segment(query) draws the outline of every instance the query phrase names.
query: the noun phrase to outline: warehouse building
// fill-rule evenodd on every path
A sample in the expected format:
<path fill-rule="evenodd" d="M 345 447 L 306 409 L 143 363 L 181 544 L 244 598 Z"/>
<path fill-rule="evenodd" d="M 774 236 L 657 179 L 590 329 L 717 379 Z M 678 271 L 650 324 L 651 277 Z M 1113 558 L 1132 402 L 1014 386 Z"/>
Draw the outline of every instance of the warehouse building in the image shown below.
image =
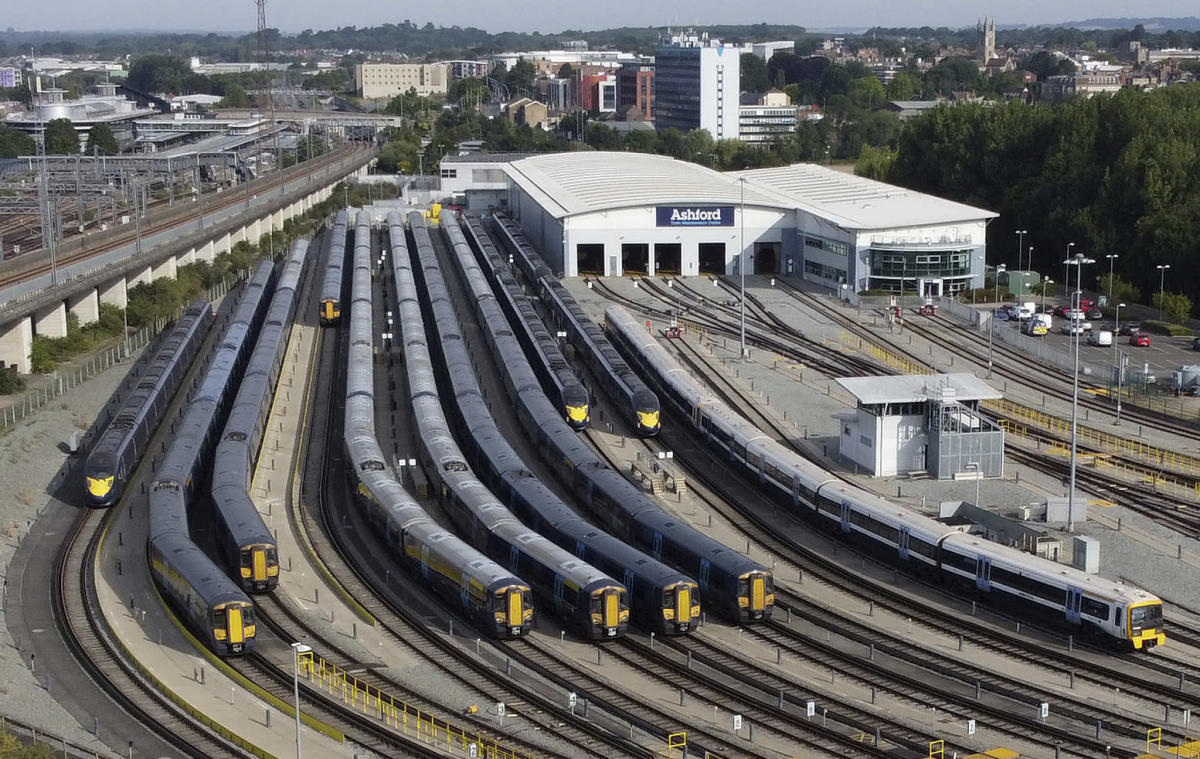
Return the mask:
<path fill-rule="evenodd" d="M 661 156 L 622 152 L 576 152 L 529 156 L 476 153 L 442 158 L 442 191 L 475 212 L 500 207 L 516 218 L 552 268 L 566 276 L 645 274 L 736 274 L 744 258 L 747 274 L 778 274 L 802 277 L 830 287 L 943 295 L 983 284 L 986 226 L 994 213 L 810 164 L 728 173 Z"/>

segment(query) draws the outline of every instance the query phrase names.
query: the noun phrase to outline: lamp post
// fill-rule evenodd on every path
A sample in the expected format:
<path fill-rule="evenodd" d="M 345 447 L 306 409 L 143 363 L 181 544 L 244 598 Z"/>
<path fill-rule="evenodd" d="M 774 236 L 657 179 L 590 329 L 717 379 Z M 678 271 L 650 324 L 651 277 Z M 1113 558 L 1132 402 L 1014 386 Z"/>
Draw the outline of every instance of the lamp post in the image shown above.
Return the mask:
<path fill-rule="evenodd" d="M 1160 284 L 1159 315 L 1159 320 L 1163 320 L 1163 302 L 1164 294 L 1165 272 L 1167 269 L 1171 268 L 1171 265 L 1168 264 L 1164 265 L 1157 265 L 1156 267 L 1160 272 Z"/>
<path fill-rule="evenodd" d="M 740 203 L 739 268 L 741 292 L 740 303 L 740 340 L 741 356 L 744 360 L 747 354 L 746 345 L 745 306 L 746 295 L 745 290 L 745 272 L 746 254 L 744 240 L 744 226 L 745 218 L 744 194 L 745 178 L 739 177 Z"/>
<path fill-rule="evenodd" d="M 1042 282 L 1041 291 L 1041 312 L 1045 313 L 1045 303 L 1046 293 L 1048 286 L 1053 285 L 1054 281 L 1049 278 L 1044 276 Z"/>
<path fill-rule="evenodd" d="M 1068 500 L 1068 532 L 1072 532 L 1074 527 L 1074 501 L 1076 478 L 1077 424 L 1079 357 L 1079 333 L 1083 331 L 1072 328 L 1073 344 L 1073 392 L 1072 397 L 1070 470 Z M 1072 314 L 1078 309 L 1078 305 L 1081 295 L 1082 264 L 1096 263 L 1094 259 L 1085 258 L 1082 254 L 1077 254 L 1072 258 L 1064 259 L 1064 265 L 1075 265 L 1077 269 L 1077 288 L 1072 294 Z"/>
<path fill-rule="evenodd" d="M 1031 268 L 1032 264 L 1032 258 L 1034 250 L 1034 246 L 1029 246 L 1027 254 L 1028 255 L 1028 259 L 1025 267 L 1027 270 Z"/>
<path fill-rule="evenodd" d="M 1112 300 L 1113 280 L 1114 274 L 1114 262 L 1120 256 L 1117 254 L 1106 254 L 1106 257 L 1109 261 L 1109 278 L 1107 292 L 1107 298 L 1110 303 Z"/>
<path fill-rule="evenodd" d="M 1120 308 L 1124 307 L 1125 303 L 1120 303 L 1116 305 L 1116 311 L 1114 323 L 1114 333 L 1113 340 L 1115 369 L 1117 376 L 1116 426 L 1120 426 L 1122 395 L 1123 368 L 1119 348 L 1119 318 Z"/>
<path fill-rule="evenodd" d="M 988 351 L 987 374 L 988 379 L 992 379 L 993 363 L 993 343 L 994 325 L 996 313 L 994 309 L 989 318 L 988 341 Z M 995 298 L 998 303 L 999 299 L 998 292 L 999 286 L 999 275 L 1006 271 L 1006 267 L 1003 263 L 996 267 L 995 282 Z"/>
<path fill-rule="evenodd" d="M 311 653 L 313 649 L 305 644 L 295 642 L 290 645 L 293 655 L 293 677 L 295 720 L 295 737 L 296 759 L 302 759 L 301 736 L 301 712 L 299 694 L 299 657 L 304 654 Z"/>
<path fill-rule="evenodd" d="M 1021 267 L 1021 257 L 1023 249 L 1023 236 L 1029 232 L 1026 230 L 1016 230 L 1015 233 L 1018 237 L 1018 245 L 1017 249 L 1018 257 L 1017 266 L 1019 270 Z"/>
<path fill-rule="evenodd" d="M 1066 259 L 1064 262 L 1064 279 L 1063 277 L 1064 288 L 1069 288 L 1070 282 L 1068 263 L 1071 259 L 1071 248 L 1076 244 L 1073 242 L 1069 242 L 1066 247 Z M 1065 291 L 1069 293 L 1069 290 Z"/>

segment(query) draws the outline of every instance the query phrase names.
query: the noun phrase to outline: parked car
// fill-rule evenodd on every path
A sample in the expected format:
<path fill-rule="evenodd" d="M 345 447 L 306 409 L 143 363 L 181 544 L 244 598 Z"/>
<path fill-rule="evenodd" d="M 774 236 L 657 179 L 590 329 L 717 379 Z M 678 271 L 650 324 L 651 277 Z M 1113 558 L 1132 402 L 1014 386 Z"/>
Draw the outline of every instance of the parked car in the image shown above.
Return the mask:
<path fill-rule="evenodd" d="M 1071 309 L 1070 306 L 1065 305 L 1061 305 L 1054 308 L 1053 315 L 1061 317 L 1066 317 Z"/>
<path fill-rule="evenodd" d="M 1192 342 L 1192 351 L 1200 351 L 1200 337 L 1195 337 Z"/>
<path fill-rule="evenodd" d="M 1026 335 L 1039 336 L 1047 334 L 1049 330 L 1049 325 L 1047 321 L 1050 318 L 1046 315 L 1037 315 L 1038 318 L 1032 318 L 1021 325 L 1021 332 Z"/>
<path fill-rule="evenodd" d="M 1103 312 L 1098 308 L 1093 306 L 1086 309 L 1085 312 L 1086 318 L 1091 319 L 1099 319 L 1103 318 Z"/>
<path fill-rule="evenodd" d="M 1127 323 L 1120 326 L 1118 333 L 1120 336 L 1130 336 L 1140 334 L 1140 326 L 1131 323 Z"/>
<path fill-rule="evenodd" d="M 1095 301 L 1091 299 L 1087 298 L 1081 298 L 1079 302 L 1079 307 L 1085 311 L 1090 309 L 1095 306 Z"/>
<path fill-rule="evenodd" d="M 1060 328 L 1060 333 L 1067 335 L 1075 335 L 1082 334 L 1085 330 L 1081 322 L 1075 321 L 1065 321 Z"/>
<path fill-rule="evenodd" d="M 1010 319 L 1010 315 L 1009 311 L 1007 307 L 1003 307 L 995 309 L 994 315 L 996 319 L 1002 321 L 1006 321 Z"/>
<path fill-rule="evenodd" d="M 1088 337 L 1088 343 L 1093 346 L 1104 347 L 1113 345 L 1113 333 L 1108 330 L 1098 330 L 1090 333 Z"/>
<path fill-rule="evenodd" d="M 1020 321 L 1025 321 L 1031 318 L 1033 314 L 1032 310 L 1024 306 L 1021 306 L 1017 308 L 1016 319 Z"/>
<path fill-rule="evenodd" d="M 1130 335 L 1129 344 L 1133 346 L 1143 347 L 1147 347 L 1151 345 L 1151 339 L 1149 334 L 1139 332 L 1134 334 Z"/>

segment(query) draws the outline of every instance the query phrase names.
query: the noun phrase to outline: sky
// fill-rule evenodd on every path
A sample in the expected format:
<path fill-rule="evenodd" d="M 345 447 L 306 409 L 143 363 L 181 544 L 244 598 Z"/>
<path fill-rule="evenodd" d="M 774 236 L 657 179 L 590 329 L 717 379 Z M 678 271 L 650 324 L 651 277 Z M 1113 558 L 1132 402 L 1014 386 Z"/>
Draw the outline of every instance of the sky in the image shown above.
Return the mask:
<path fill-rule="evenodd" d="M 1056 23 L 1089 18 L 1178 16 L 1196 12 L 1177 0 L 931 0 L 883 1 L 879 0 L 786 0 L 779 2 L 731 3 L 727 0 L 607 0 L 603 2 L 563 2 L 556 0 L 456 0 L 449 2 L 398 0 L 267 0 L 267 24 L 287 32 L 345 26 L 371 26 L 408 19 L 419 24 L 474 26 L 490 31 L 559 32 L 568 29 L 599 29 L 620 26 L 646 26 L 765 23 L 798 24 L 810 29 L 881 26 L 971 26 L 983 15 L 995 17 L 998 25 Z M 257 26 L 254 0 L 206 0 L 202 2 L 131 0 L 44 0 L 40 2 L 13 0 L 0 15 L 0 26 L 23 30 L 101 30 L 110 29 L 247 31 Z"/>

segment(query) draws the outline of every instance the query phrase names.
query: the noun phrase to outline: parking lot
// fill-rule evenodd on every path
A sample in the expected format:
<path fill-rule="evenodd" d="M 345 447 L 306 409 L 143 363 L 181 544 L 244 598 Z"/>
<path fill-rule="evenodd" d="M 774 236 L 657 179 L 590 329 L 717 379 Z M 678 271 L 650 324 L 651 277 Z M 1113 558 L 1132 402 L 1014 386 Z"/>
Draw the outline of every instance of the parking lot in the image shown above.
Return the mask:
<path fill-rule="evenodd" d="M 1178 371 L 1182 365 L 1200 364 L 1200 353 L 1192 349 L 1193 337 L 1173 337 L 1155 334 L 1150 335 L 1151 344 L 1147 346 L 1130 345 L 1130 336 L 1114 334 L 1112 346 L 1094 346 L 1087 343 L 1091 331 L 1085 331 L 1079 338 L 1081 365 L 1090 366 L 1095 377 L 1108 376 L 1115 361 L 1114 348 L 1126 357 L 1128 372 L 1138 372 L 1148 363 L 1149 374 L 1155 375 L 1159 382 L 1166 383 L 1172 371 Z M 1068 322 L 1065 318 L 1054 316 L 1052 326 L 1046 335 L 1026 338 L 1043 343 L 1048 351 L 1068 357 L 1074 337 L 1061 333 L 1062 325 Z M 1007 330 L 1019 334 L 1021 322 L 1014 320 L 1005 321 L 996 319 L 996 328 L 998 332 Z M 1093 331 L 1113 328 L 1112 320 L 1099 319 L 1092 322 Z M 1010 343 L 1020 341 L 1005 340 Z"/>

